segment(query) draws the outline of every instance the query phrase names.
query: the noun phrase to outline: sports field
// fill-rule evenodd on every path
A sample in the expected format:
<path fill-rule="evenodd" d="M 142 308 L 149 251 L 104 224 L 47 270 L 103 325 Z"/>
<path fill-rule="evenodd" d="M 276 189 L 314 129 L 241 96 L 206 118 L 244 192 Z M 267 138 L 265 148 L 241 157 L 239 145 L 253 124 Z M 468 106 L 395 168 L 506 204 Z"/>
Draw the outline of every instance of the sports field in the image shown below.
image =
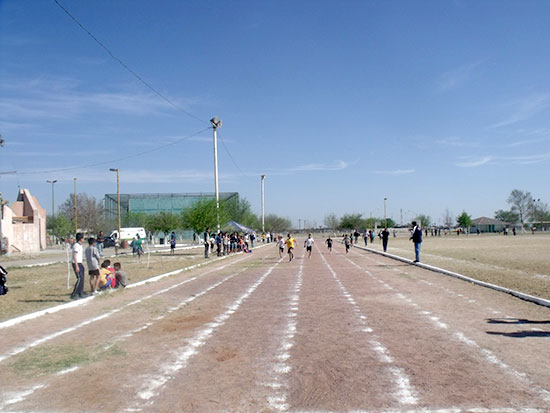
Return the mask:
<path fill-rule="evenodd" d="M 166 277 L 154 282 L 74 302 L 75 306 L 16 323 L 0 323 L 0 411 L 93 412 L 212 412 L 319 412 L 323 411 L 404 412 L 546 412 L 550 410 L 550 373 L 547 362 L 550 356 L 550 309 L 415 266 L 354 248 L 347 255 L 339 242 L 330 254 L 319 237 L 310 260 L 299 242 L 294 261 L 280 256 L 274 244 L 223 259 L 211 258 L 206 265 Z"/>

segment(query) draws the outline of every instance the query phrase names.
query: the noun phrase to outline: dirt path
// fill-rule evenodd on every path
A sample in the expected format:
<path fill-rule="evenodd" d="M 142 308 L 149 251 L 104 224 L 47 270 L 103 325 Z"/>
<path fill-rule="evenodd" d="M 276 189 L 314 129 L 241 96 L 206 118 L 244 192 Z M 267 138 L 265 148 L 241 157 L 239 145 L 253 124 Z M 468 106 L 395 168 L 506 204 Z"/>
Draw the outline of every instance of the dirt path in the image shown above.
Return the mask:
<path fill-rule="evenodd" d="M 499 293 L 353 248 L 347 256 L 338 244 L 331 255 L 315 247 L 312 259 L 304 258 L 301 247 L 294 262 L 279 258 L 275 246 L 258 249 L 252 254 L 240 255 L 145 286 L 107 294 L 80 307 L 31 320 L 0 331 L 0 411 L 88 412 L 135 411 L 171 412 L 176 411 L 361 411 L 384 412 L 477 411 L 491 412 L 550 411 L 550 310 Z"/>

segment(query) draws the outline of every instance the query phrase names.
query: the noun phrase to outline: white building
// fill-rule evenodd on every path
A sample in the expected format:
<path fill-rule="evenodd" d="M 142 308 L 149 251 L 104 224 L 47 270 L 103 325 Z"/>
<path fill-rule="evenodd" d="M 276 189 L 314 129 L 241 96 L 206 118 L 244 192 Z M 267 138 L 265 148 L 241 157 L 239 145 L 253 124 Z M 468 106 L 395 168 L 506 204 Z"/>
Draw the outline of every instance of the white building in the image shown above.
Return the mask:
<path fill-rule="evenodd" d="M 12 253 L 12 252 L 23 253 L 36 252 L 46 248 L 46 212 L 40 205 L 37 199 L 31 195 L 29 189 L 20 189 L 17 200 L 10 205 L 2 205 L 0 228 L 2 236 L 2 241 L 0 244 L 3 248 L 3 252 Z"/>

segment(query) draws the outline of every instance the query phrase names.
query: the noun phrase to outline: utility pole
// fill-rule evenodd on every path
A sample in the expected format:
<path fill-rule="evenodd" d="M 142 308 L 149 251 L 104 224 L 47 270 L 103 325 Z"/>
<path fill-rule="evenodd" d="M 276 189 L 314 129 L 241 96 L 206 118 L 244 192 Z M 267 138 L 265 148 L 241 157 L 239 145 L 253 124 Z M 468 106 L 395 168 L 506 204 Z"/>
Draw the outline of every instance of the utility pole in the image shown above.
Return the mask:
<path fill-rule="evenodd" d="M 210 120 L 213 130 L 214 157 L 214 168 L 215 190 L 216 205 L 217 221 L 217 227 L 218 233 L 220 230 L 219 205 L 219 199 L 218 176 L 218 165 L 217 142 L 217 128 L 222 127 L 222 121 L 215 117 Z"/>
<path fill-rule="evenodd" d="M 0 255 L 2 255 L 4 250 L 3 245 L 3 237 L 2 228 L 3 212 L 4 202 L 2 198 L 2 194 L 0 192 Z M 0 147 L 4 147 L 5 143 L 5 141 L 0 133 Z M 0 172 L 0 175 L 5 174 L 14 174 L 17 172 L 15 171 L 9 171 L 7 172 Z M 7 250 L 7 246 L 6 244 L 6 248 Z"/>
<path fill-rule="evenodd" d="M 120 198 L 119 169 L 117 168 L 110 168 L 110 171 L 116 172 L 117 176 L 117 200 L 118 220 L 118 234 L 117 241 L 120 245 L 121 229 L 121 217 L 120 202 Z M 117 247 L 116 249 L 115 247 L 116 256 L 118 252 L 118 251 Z"/>
<path fill-rule="evenodd" d="M 298 219 L 299 223 L 299 227 L 298 230 L 302 229 L 301 228 L 301 223 L 302 219 Z"/>
<path fill-rule="evenodd" d="M 261 200 L 262 220 L 262 233 L 265 233 L 265 219 L 264 200 L 264 181 L 266 177 L 266 175 L 261 175 Z"/>
<path fill-rule="evenodd" d="M 400 226 L 403 226 L 403 211 L 401 207 L 400 212 Z"/>
<path fill-rule="evenodd" d="M 55 214 L 54 205 L 55 205 L 54 198 L 54 184 L 58 181 L 56 180 L 47 180 L 46 182 L 51 184 L 52 186 L 52 218 L 55 218 Z"/>
<path fill-rule="evenodd" d="M 73 201 L 74 215 L 75 233 L 75 237 L 78 230 L 78 225 L 77 206 L 77 199 L 76 184 L 77 178 L 74 178 L 74 197 Z"/>
<path fill-rule="evenodd" d="M 385 196 L 384 201 L 384 216 L 385 224 L 385 228 L 387 228 L 387 222 L 386 207 L 386 203 L 387 199 Z"/>

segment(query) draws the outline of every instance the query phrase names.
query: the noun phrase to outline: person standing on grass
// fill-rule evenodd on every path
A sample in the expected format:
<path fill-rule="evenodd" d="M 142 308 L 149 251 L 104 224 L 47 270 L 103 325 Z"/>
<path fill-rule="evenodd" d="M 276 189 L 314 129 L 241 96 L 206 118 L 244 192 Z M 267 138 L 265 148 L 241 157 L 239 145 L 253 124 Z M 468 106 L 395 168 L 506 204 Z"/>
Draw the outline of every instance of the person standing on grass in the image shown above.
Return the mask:
<path fill-rule="evenodd" d="M 89 246 L 86 248 L 85 253 L 88 269 L 90 288 L 92 294 L 96 292 L 98 288 L 99 277 L 100 273 L 100 264 L 99 266 L 100 255 L 99 251 L 96 247 L 96 242 L 94 238 L 89 238 L 88 241 Z"/>
<path fill-rule="evenodd" d="M 308 234 L 308 238 L 305 240 L 304 245 L 305 248 L 308 253 L 308 258 L 310 258 L 312 253 L 312 248 L 314 244 L 314 241 L 311 234 Z"/>
<path fill-rule="evenodd" d="M 209 252 L 210 234 L 210 229 L 211 228 L 207 227 L 204 232 L 203 235 L 203 240 L 205 248 L 204 254 L 205 252 L 205 258 L 209 258 L 208 254 Z"/>
<path fill-rule="evenodd" d="M 325 243 L 326 243 L 329 253 L 333 252 L 332 251 L 333 240 L 331 239 L 330 234 L 326 241 Z"/>
<path fill-rule="evenodd" d="M 136 234 L 136 237 L 134 245 L 135 245 L 136 252 L 138 256 L 138 261 L 141 262 L 141 256 L 143 253 L 142 242 L 144 241 L 140 238 L 139 234 Z"/>
<path fill-rule="evenodd" d="M 384 229 L 381 233 L 382 242 L 383 246 L 383 251 L 386 252 L 388 243 L 389 236 L 390 234 L 387 228 L 384 228 Z"/>
<path fill-rule="evenodd" d="M 85 279 L 85 269 L 83 265 L 83 248 L 82 250 L 83 234 L 77 232 L 75 241 L 72 246 L 73 266 L 77 280 L 71 295 L 71 299 L 85 298 L 87 296 L 83 290 Z"/>
<path fill-rule="evenodd" d="M 420 262 L 420 249 L 422 241 L 422 231 L 418 226 L 416 221 L 412 221 L 413 230 L 412 228 L 412 234 L 410 238 L 413 242 L 415 247 L 415 258 L 414 263 Z"/>
<path fill-rule="evenodd" d="M 292 238 L 290 232 L 287 236 L 286 244 L 288 251 L 289 258 L 289 262 L 291 262 L 294 257 L 293 251 L 295 247 L 296 241 L 293 237 Z"/>

